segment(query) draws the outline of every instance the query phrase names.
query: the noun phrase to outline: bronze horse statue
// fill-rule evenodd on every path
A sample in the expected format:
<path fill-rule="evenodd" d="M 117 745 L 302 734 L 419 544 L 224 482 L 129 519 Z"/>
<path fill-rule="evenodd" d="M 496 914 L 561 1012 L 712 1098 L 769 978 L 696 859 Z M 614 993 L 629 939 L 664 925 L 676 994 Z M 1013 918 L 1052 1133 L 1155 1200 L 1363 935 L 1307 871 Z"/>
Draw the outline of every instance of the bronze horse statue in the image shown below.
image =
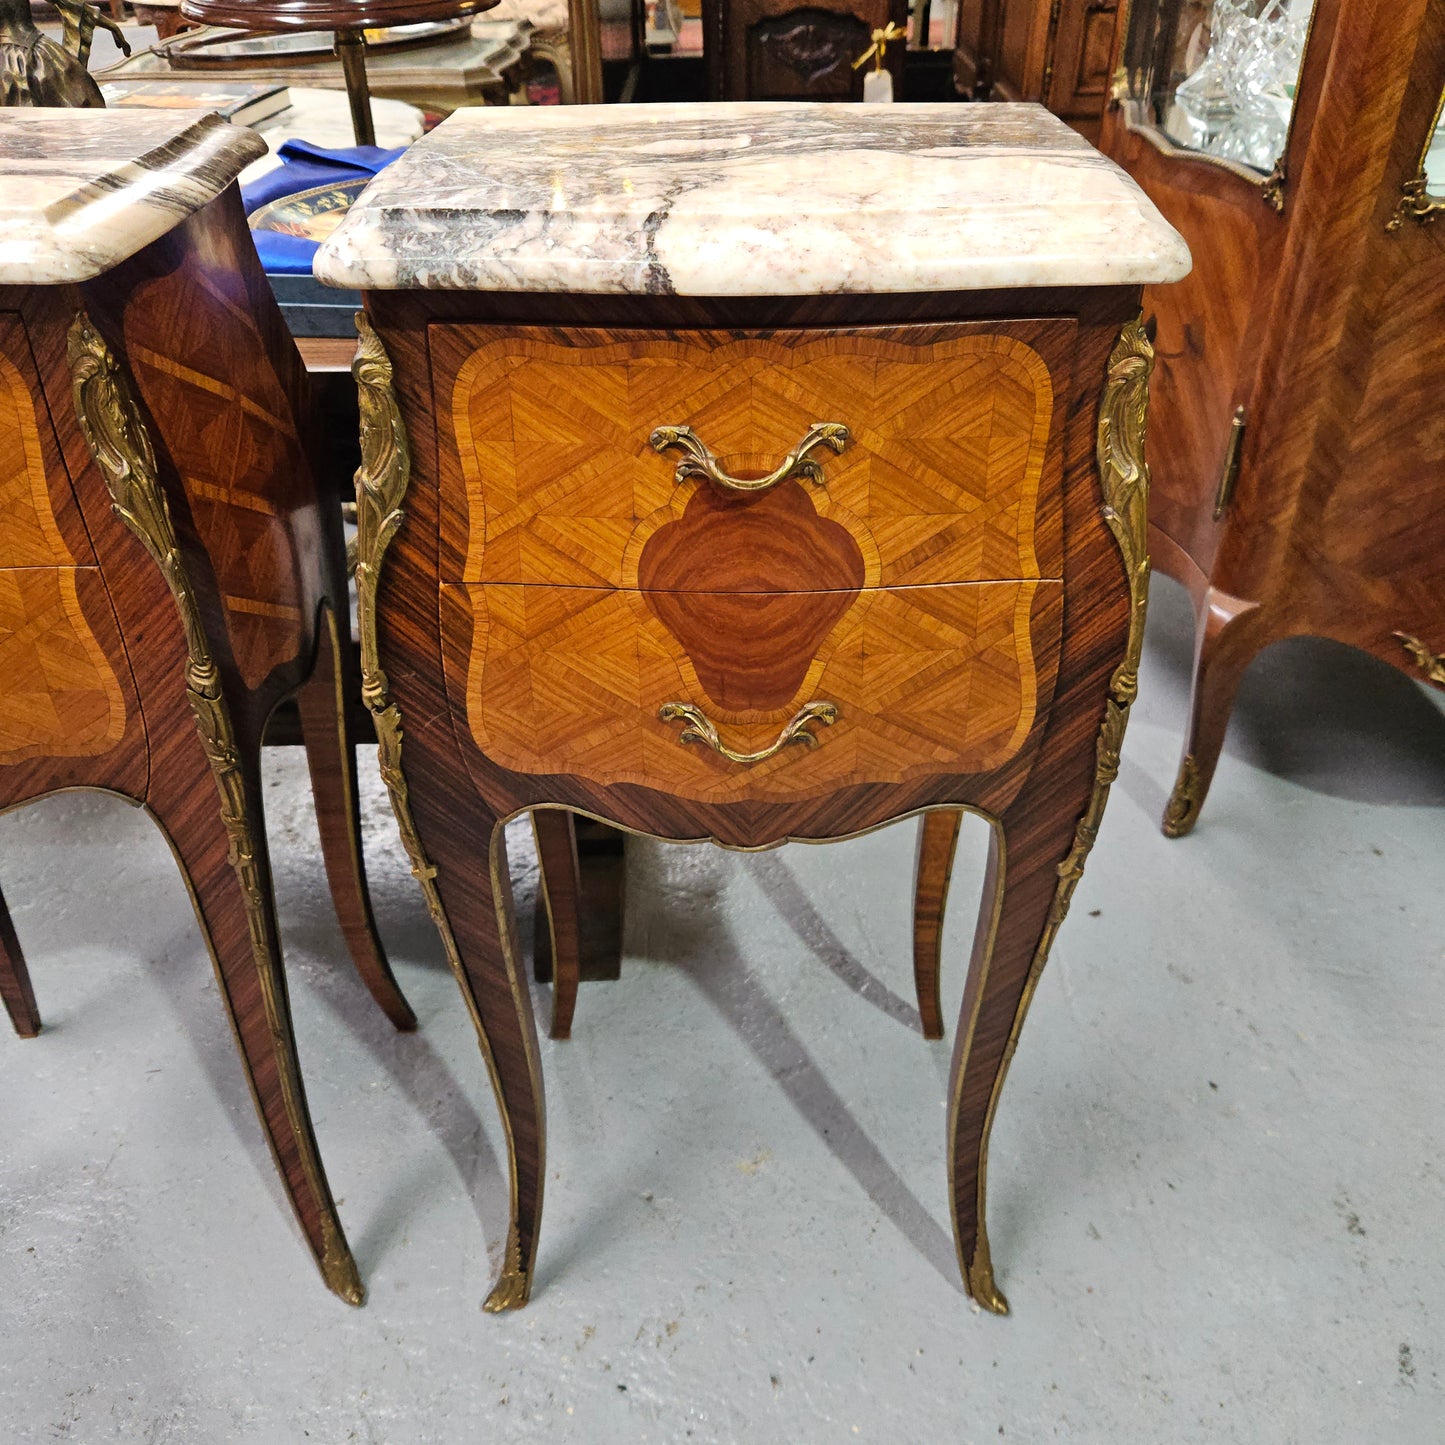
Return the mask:
<path fill-rule="evenodd" d="M 64 22 L 63 44 L 57 44 L 35 26 L 29 0 L 0 0 L 0 106 L 65 107 L 104 107 L 100 90 L 86 68 L 94 31 L 99 25 L 114 34 L 126 55 L 131 49 L 119 27 L 82 0 L 53 0 Z"/>

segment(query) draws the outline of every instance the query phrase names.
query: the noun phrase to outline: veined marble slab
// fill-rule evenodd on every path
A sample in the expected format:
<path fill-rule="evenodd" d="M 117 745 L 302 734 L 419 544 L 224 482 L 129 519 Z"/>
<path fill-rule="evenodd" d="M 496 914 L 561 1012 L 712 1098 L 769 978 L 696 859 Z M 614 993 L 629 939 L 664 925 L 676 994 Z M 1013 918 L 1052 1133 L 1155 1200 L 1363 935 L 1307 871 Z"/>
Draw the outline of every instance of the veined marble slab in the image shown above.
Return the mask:
<path fill-rule="evenodd" d="M 91 280 L 138 251 L 218 196 L 247 164 L 266 152 L 256 133 L 199 110 L 125 110 L 0 108 L 0 284 L 53 284 Z"/>
<path fill-rule="evenodd" d="M 315 259 L 315 275 L 331 285 L 369 289 L 441 289 L 718 296 L 965 290 L 1036 286 L 1158 283 L 1180 279 L 1191 267 L 1187 246 L 1126 174 L 1040 106 L 1003 104 L 843 105 L 809 103 L 712 103 L 457 111 L 377 178 Z"/>

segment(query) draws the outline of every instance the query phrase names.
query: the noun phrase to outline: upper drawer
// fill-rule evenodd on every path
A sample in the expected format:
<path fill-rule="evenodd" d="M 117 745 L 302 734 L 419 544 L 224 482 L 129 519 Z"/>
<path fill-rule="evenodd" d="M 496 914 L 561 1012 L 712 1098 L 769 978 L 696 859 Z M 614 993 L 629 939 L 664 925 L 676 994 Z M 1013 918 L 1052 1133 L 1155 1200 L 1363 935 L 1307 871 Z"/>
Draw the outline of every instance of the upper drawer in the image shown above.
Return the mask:
<path fill-rule="evenodd" d="M 0 568 L 64 567 L 93 561 L 93 554 L 62 460 L 23 322 L 18 314 L 0 311 Z"/>
<path fill-rule="evenodd" d="M 721 591 L 808 590 L 1060 577 L 1062 424 L 1077 324 L 1058 320 L 823 331 L 674 333 L 436 325 L 430 332 L 442 496 L 440 569 L 442 580 Z M 687 428 L 692 436 L 659 449 L 659 428 Z M 839 423 L 848 435 L 821 439 L 812 428 Z M 835 584 L 831 575 L 846 554 L 847 576 Z M 775 475 L 780 479 L 762 491 L 747 486 Z"/>

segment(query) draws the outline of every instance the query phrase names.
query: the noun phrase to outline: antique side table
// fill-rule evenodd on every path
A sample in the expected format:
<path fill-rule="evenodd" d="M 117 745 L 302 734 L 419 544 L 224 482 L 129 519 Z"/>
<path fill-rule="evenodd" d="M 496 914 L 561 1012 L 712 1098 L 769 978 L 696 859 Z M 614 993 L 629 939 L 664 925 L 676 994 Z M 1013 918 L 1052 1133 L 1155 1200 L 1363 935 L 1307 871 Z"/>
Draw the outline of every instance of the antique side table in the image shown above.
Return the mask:
<path fill-rule="evenodd" d="M 146 808 L 164 830 L 191 893 L 266 1134 L 301 1227 L 330 1288 L 355 1303 L 362 1293 L 315 1144 L 292 1033 L 265 839 L 259 752 L 268 717 L 285 699 L 297 698 L 332 896 L 354 961 L 377 1001 L 400 1028 L 415 1026 L 377 939 L 362 868 L 349 699 L 354 689 L 342 532 L 306 376 L 256 257 L 233 178 L 265 148 L 253 133 L 201 112 L 24 109 L 0 109 L 0 812 L 59 789 L 101 788 Z M 37 1032 L 40 1022 L 20 945 L 0 900 L 0 995 L 21 1035 Z"/>
<path fill-rule="evenodd" d="M 477 1026 L 508 1132 L 513 1207 L 505 1263 L 488 1308 L 519 1307 L 530 1291 L 543 1186 L 544 1121 L 538 1038 L 513 935 L 502 822 L 525 809 L 567 808 L 655 837 L 747 847 L 844 837 L 932 808 L 972 809 L 993 823 L 992 861 L 949 1086 L 948 1169 L 960 1268 L 974 1298 L 1001 1312 L 983 1221 L 989 1123 L 1031 994 L 1096 834 L 1134 692 L 1146 596 L 1144 428 L 1151 349 L 1137 318 L 1140 286 L 1184 275 L 1188 250 L 1129 179 L 1041 107 L 717 105 L 455 114 L 376 180 L 316 260 L 321 279 L 367 293 L 358 363 L 364 459 L 358 477 L 363 684 L 401 831 Z"/>

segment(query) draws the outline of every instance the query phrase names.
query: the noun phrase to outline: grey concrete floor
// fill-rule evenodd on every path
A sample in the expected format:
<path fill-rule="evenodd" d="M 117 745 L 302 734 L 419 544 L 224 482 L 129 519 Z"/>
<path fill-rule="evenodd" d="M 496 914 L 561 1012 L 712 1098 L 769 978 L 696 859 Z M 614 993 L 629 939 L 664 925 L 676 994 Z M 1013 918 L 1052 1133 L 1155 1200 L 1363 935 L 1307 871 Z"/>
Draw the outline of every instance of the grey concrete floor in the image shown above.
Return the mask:
<path fill-rule="evenodd" d="M 624 980 L 583 987 L 573 1042 L 542 1045 L 550 1108 L 550 1162 L 536 1299 L 500 1319 L 479 1310 L 500 1255 L 505 1206 L 499 1128 L 480 1058 L 366 758 L 368 852 L 381 927 L 423 1025 L 416 1037 L 394 1035 L 349 971 L 329 908 L 299 754 L 268 757 L 268 807 L 299 1037 L 318 1134 L 371 1298 L 352 1311 L 322 1289 L 279 1194 L 179 877 L 149 821 L 111 799 L 70 795 L 0 819 L 0 868 L 49 1027 L 34 1043 L 0 1036 L 0 1440 L 149 1442 L 789 1441 L 1434 1442 L 1445 1440 L 1445 946 L 1440 885 L 1445 846 L 1445 714 L 1438 699 L 1369 659 L 1322 643 L 1293 643 L 1264 656 L 1247 680 L 1225 759 L 1197 835 L 1169 844 L 1157 832 L 1186 702 L 1190 624 L 1180 591 L 1157 584 L 1142 691 L 1109 815 L 1028 1023 L 997 1122 L 990 1174 L 993 1250 L 1015 1313 L 1001 1320 L 972 1308 L 955 1277 L 943 1175 L 944 1088 L 952 1042 L 923 1044 L 910 995 L 908 896 L 915 823 L 849 843 L 750 856 L 642 843 L 631 848 Z M 948 1005 L 956 1014 L 985 838 L 969 820 L 948 927 Z"/>

